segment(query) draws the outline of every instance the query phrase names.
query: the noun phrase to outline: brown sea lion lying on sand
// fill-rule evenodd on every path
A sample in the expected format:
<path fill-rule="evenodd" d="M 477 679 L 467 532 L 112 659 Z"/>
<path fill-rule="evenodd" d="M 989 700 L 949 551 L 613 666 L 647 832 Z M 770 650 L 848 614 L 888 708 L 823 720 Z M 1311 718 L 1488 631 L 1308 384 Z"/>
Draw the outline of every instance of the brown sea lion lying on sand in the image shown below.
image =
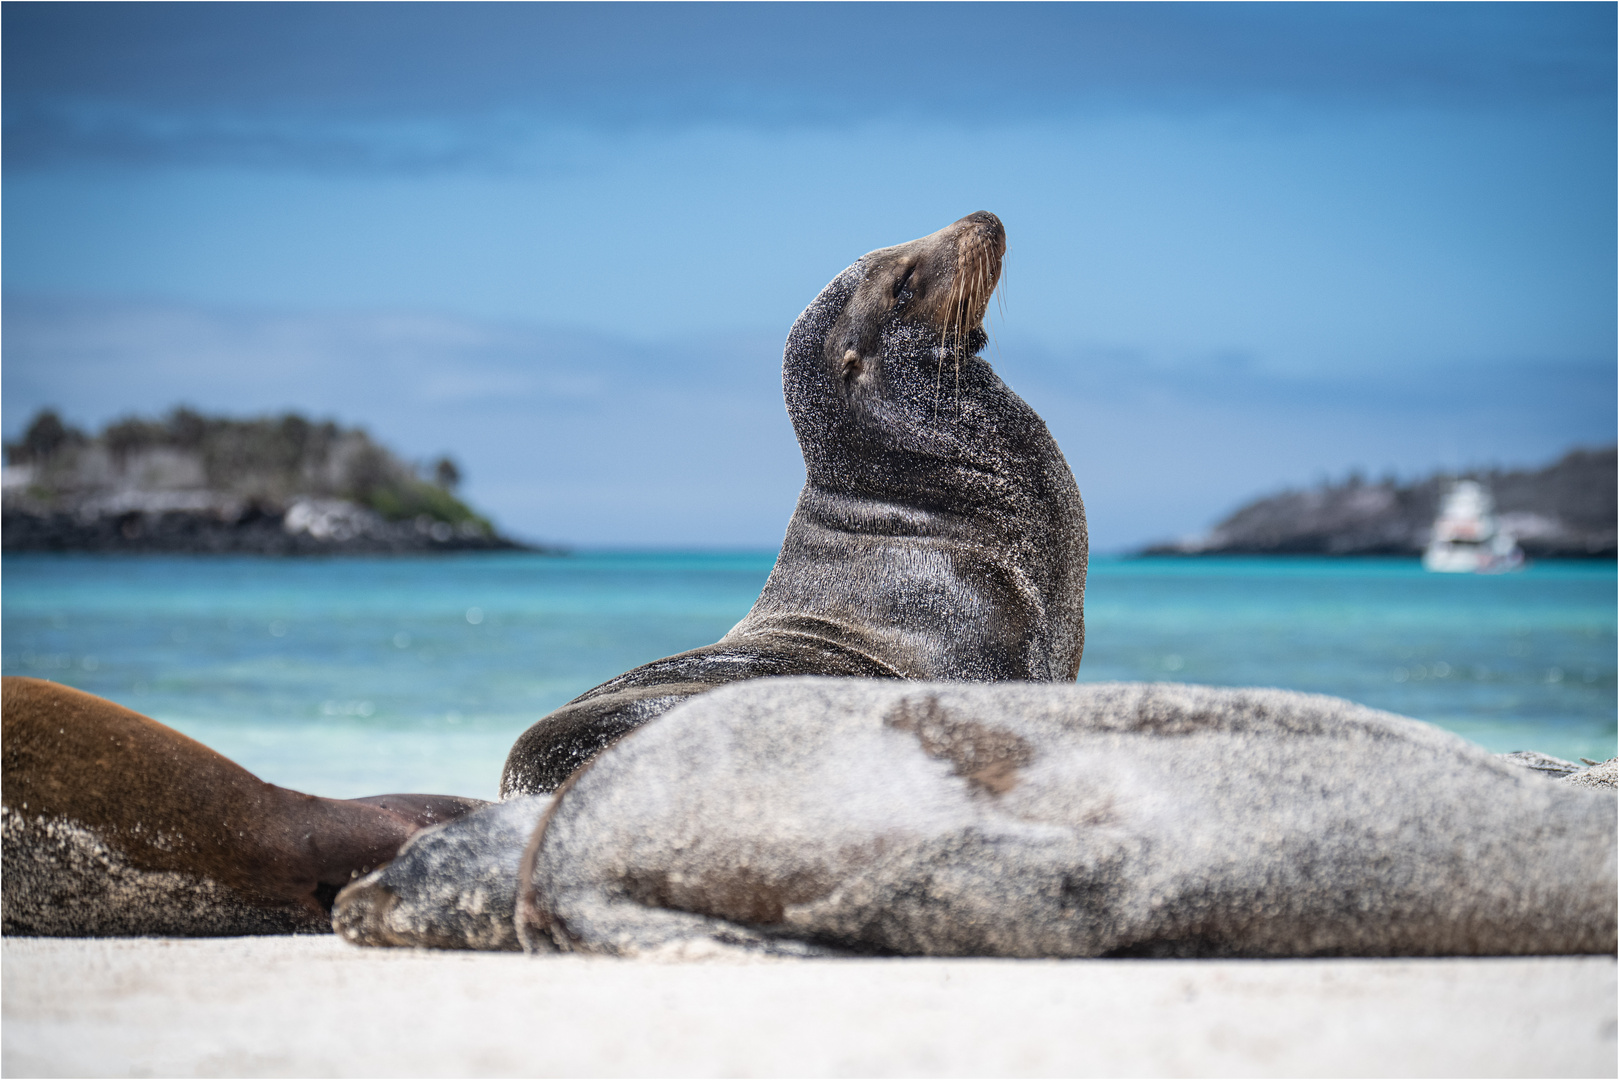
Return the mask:
<path fill-rule="evenodd" d="M 98 697 L 47 681 L 8 676 L 3 680 L 0 812 L 4 883 L 0 896 L 4 933 L 47 936 L 226 935 L 328 931 L 331 899 L 350 879 L 388 861 L 411 834 L 485 804 L 479 800 L 412 794 L 349 800 L 322 799 L 265 783 L 224 757 L 169 727 Z"/>

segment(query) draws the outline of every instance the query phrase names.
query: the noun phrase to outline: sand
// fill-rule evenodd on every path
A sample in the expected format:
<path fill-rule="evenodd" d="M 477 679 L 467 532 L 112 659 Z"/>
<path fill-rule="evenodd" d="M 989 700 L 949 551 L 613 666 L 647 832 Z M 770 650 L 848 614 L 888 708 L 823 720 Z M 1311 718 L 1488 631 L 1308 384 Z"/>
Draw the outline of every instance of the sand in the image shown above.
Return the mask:
<path fill-rule="evenodd" d="M 354 948 L 333 937 L 79 940 L 5 938 L 3 945 L 3 1073 L 12 1076 L 107 1075 L 237 1076 L 618 1075 L 1615 1076 L 1618 985 L 1613 957 L 1314 961 L 698 960 L 666 962 Z"/>

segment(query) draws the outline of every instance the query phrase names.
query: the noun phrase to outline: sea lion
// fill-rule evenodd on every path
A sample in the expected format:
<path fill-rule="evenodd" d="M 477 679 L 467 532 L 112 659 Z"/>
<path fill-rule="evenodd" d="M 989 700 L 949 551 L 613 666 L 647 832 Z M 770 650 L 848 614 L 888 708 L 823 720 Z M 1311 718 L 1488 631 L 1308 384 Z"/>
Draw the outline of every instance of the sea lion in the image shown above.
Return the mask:
<path fill-rule="evenodd" d="M 962 685 L 798 678 L 740 683 L 691 700 L 602 753 L 561 788 L 524 856 L 517 920 L 527 946 L 625 955 L 732 947 L 1005 957 L 1427 955 L 1610 953 L 1616 948 L 1615 793 L 1545 778 L 1432 726 L 1315 694 L 1166 684 Z"/>
<path fill-rule="evenodd" d="M 519 863 L 531 835 L 550 802 L 549 796 L 520 796 L 475 810 L 451 822 L 426 829 L 412 836 L 388 864 L 350 883 L 338 893 L 332 909 L 332 926 L 343 939 L 357 945 L 517 951 L 520 947 L 514 921 Z"/>
<path fill-rule="evenodd" d="M 7 677 L 3 679 L 0 812 L 5 882 L 0 898 L 4 933 L 52 936 L 182 935 L 187 936 L 327 932 L 331 901 L 342 884 L 390 859 L 411 834 L 485 804 L 480 800 L 431 795 L 386 795 L 358 800 L 323 799 L 265 783 L 226 758 L 169 727 L 96 696 L 36 678 Z"/>
<path fill-rule="evenodd" d="M 693 695 L 740 679 L 799 674 L 915 679 L 1061 681 L 1075 678 L 1082 654 L 1087 535 L 1081 496 L 1062 454 L 1038 415 L 1002 382 L 978 353 L 987 341 L 981 321 L 1000 274 L 1006 234 L 995 215 L 978 211 L 924 238 L 867 254 L 836 277 L 794 322 L 784 350 L 783 383 L 787 408 L 804 457 L 807 478 L 776 564 L 751 612 L 718 643 L 644 665 L 588 691 L 536 723 L 513 745 L 502 776 L 501 797 L 551 791 L 604 746 Z"/>

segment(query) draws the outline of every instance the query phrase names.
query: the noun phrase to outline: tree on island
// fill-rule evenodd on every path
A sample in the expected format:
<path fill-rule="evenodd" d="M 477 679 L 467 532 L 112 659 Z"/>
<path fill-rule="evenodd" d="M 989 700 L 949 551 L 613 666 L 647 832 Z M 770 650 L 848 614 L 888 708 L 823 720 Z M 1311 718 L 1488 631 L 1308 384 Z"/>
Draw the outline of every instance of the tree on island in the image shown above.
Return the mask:
<path fill-rule="evenodd" d="M 269 507 L 283 508 L 298 497 L 339 498 L 369 508 L 391 522 L 424 516 L 456 526 L 474 522 L 487 533 L 490 524 L 453 494 L 463 475 L 451 457 L 441 456 L 430 466 L 414 467 L 374 441 L 362 427 L 345 428 L 332 421 L 312 421 L 295 412 L 248 420 L 208 416 L 181 405 L 157 421 L 132 415 L 112 422 L 92 436 L 65 423 L 53 409 L 42 410 L 33 418 L 20 441 L 4 445 L 8 464 L 31 467 L 30 493 L 42 501 L 55 501 L 112 483 L 137 488 L 150 485 L 164 470 L 138 467 L 155 455 L 179 456 L 200 465 L 200 487 Z"/>

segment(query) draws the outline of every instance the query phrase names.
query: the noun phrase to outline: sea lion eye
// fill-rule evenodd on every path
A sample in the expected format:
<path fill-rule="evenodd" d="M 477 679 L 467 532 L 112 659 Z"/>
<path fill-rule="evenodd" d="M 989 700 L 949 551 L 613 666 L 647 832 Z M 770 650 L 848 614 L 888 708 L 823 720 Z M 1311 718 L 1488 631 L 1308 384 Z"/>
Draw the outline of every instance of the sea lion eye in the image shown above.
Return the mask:
<path fill-rule="evenodd" d="M 896 283 L 893 289 L 893 296 L 897 299 L 914 274 L 915 268 L 914 264 L 907 268 L 902 276 Z"/>

